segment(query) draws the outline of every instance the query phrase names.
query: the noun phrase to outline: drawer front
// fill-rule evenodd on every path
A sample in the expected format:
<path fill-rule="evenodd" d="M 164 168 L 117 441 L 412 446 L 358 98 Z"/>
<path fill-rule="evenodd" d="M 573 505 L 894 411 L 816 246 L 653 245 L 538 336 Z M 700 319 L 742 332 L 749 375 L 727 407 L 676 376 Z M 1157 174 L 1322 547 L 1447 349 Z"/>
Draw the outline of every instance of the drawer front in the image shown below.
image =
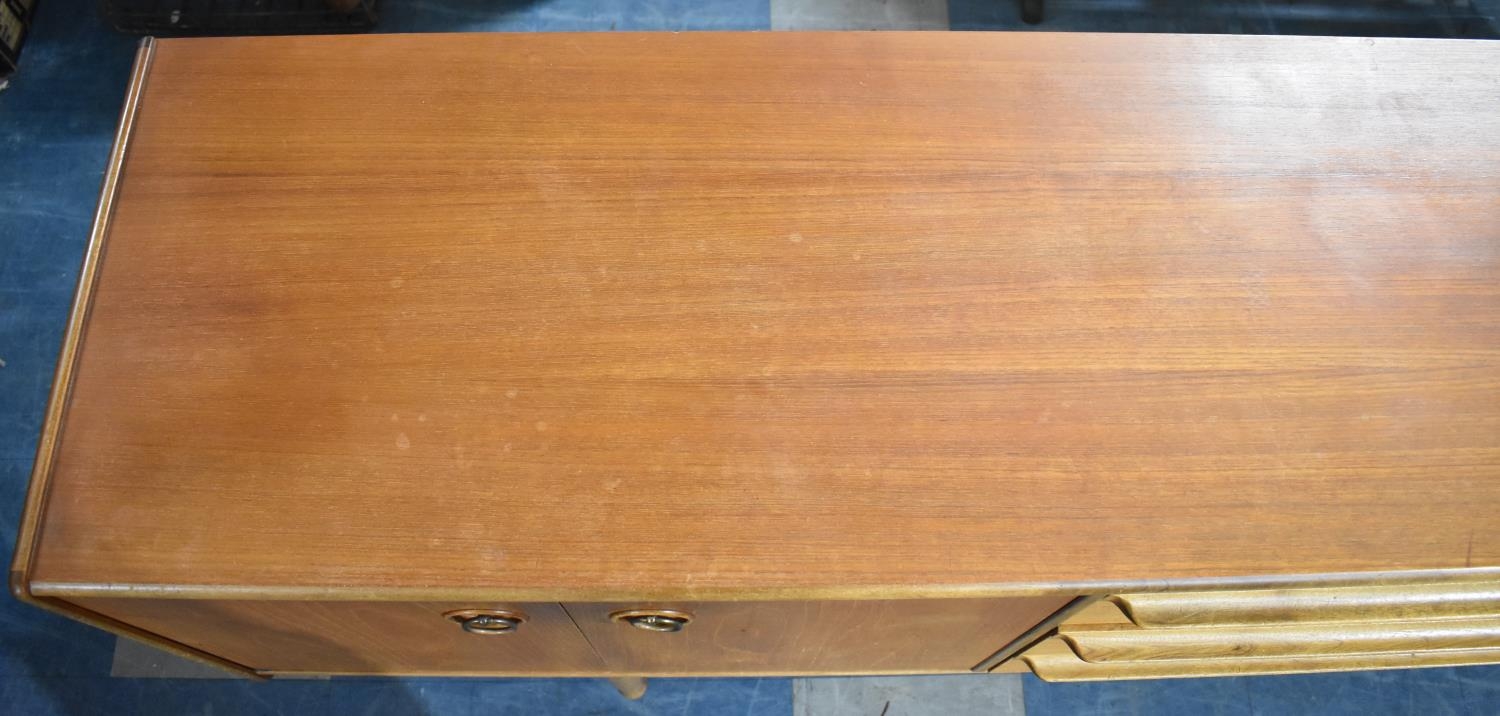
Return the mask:
<path fill-rule="evenodd" d="M 1114 596 L 1110 598 L 1134 623 L 1144 628 L 1306 623 L 1390 621 L 1478 617 L 1500 617 L 1500 582 L 1476 581 L 1468 582 L 1291 589 L 1142 594 Z"/>
<path fill-rule="evenodd" d="M 645 675 L 958 673 L 965 672 L 1065 605 L 1071 597 L 1028 598 L 774 602 L 620 603 L 566 604 L 567 609 L 612 671 Z M 688 620 L 676 629 L 673 620 Z"/>
<path fill-rule="evenodd" d="M 552 603 L 492 604 L 461 603 L 233 601 L 89 598 L 71 600 L 80 606 L 260 671 L 291 673 L 367 674 L 580 675 L 604 673 L 604 666 L 561 607 Z M 476 616 L 493 617 L 474 623 L 468 632 L 455 619 Z M 514 629 L 505 628 L 508 615 L 522 619 Z"/>
<path fill-rule="evenodd" d="M 1297 657 L 1121 661 L 1096 663 L 1083 660 L 1061 640 L 1054 637 L 1027 651 L 1022 658 L 1037 676 L 1047 681 L 1058 682 L 1287 674 L 1344 671 L 1456 666 L 1500 663 L 1500 648 L 1395 653 L 1310 655 Z"/>
<path fill-rule="evenodd" d="M 1500 662 L 1500 584 L 1483 581 L 1443 583 L 1114 595 L 1070 617 L 1053 636 L 1023 654 L 1022 659 L 1042 678 L 1057 681 L 1287 673 L 1437 666 Z"/>
<path fill-rule="evenodd" d="M 1189 659 L 1290 657 L 1350 654 L 1406 653 L 1500 647 L 1500 619 L 1476 620 L 1455 619 L 1408 622 L 1375 622 L 1175 629 L 1114 629 L 1083 627 L 1064 629 L 1058 636 L 1083 660 L 1096 663 L 1109 662 Z"/>

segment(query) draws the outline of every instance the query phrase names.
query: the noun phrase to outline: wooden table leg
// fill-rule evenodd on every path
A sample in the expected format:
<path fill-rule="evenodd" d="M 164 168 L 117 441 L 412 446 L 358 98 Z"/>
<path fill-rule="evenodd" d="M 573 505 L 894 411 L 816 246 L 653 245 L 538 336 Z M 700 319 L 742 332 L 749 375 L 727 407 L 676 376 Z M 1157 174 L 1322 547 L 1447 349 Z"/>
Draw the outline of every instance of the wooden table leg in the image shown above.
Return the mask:
<path fill-rule="evenodd" d="M 637 700 L 643 697 L 647 689 L 647 680 L 642 677 L 626 676 L 624 677 L 609 677 L 609 681 L 626 699 Z"/>

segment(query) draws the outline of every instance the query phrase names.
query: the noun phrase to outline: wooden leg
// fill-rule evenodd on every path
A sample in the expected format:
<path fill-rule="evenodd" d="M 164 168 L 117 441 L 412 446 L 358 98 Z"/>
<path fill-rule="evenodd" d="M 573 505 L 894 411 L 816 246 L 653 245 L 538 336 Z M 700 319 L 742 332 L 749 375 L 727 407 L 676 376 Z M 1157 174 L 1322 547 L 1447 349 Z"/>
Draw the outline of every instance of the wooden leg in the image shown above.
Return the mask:
<path fill-rule="evenodd" d="M 637 700 L 643 697 L 647 689 L 647 680 L 642 677 L 626 676 L 628 677 L 609 677 L 609 681 L 626 699 Z"/>
<path fill-rule="evenodd" d="M 1021 0 L 1021 17 L 1023 21 L 1028 24 L 1038 24 L 1043 20 L 1044 8 L 1044 0 Z"/>

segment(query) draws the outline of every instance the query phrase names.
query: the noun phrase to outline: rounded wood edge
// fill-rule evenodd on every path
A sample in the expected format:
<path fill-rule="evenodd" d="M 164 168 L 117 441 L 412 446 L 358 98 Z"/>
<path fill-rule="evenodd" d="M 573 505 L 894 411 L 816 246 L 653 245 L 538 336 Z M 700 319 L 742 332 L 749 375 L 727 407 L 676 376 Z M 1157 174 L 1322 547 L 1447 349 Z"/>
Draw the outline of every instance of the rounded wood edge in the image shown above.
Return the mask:
<path fill-rule="evenodd" d="M 1434 653 L 1500 648 L 1500 618 L 1437 618 L 1387 621 L 1288 623 L 1269 625 L 1192 628 L 1125 629 L 1085 627 L 1061 630 L 1057 635 L 1082 661 L 1098 664 L 1182 660 L 1233 659 L 1284 659 L 1413 653 L 1421 652 Z"/>
<path fill-rule="evenodd" d="M 1086 581 L 1047 583 L 1002 583 L 959 585 L 899 585 L 754 588 L 656 588 L 637 590 L 575 588 L 491 587 L 432 588 L 428 587 L 290 586 L 86 583 L 32 580 L 31 591 L 41 596 L 179 599 L 212 599 L 304 601 L 587 602 L 678 602 L 889 600 L 918 599 L 1027 597 L 1031 596 L 1139 594 L 1172 591 L 1206 591 L 1483 581 L 1500 581 L 1500 566 L 1459 569 L 1392 571 L 1128 581 Z"/>
<path fill-rule="evenodd" d="M 648 616 L 659 616 L 681 620 L 685 623 L 689 623 L 694 619 L 694 615 L 686 611 L 670 609 L 642 608 L 637 608 L 616 611 L 609 614 L 609 619 L 614 622 L 623 622 L 635 617 Z"/>
<path fill-rule="evenodd" d="M 788 678 L 811 677 L 962 675 L 971 673 L 949 669 L 893 669 L 869 671 L 851 670 L 828 671 L 824 670 L 789 671 L 768 669 L 637 672 L 627 672 L 605 669 L 594 671 L 421 671 L 403 670 L 381 671 L 305 671 L 263 669 L 255 672 L 263 678 L 286 679 L 398 677 L 403 678 L 466 678 L 481 679 L 504 678 L 551 678 L 604 679 L 623 677 L 635 677 L 648 679 L 665 678 Z"/>
<path fill-rule="evenodd" d="M 1142 625 L 1134 613 L 1129 600 L 1117 594 L 1112 594 L 1103 599 L 1116 607 L 1128 622 L 1138 628 Z"/>
<path fill-rule="evenodd" d="M 12 591 L 26 602 L 33 591 L 29 585 L 54 462 L 72 389 L 73 375 L 92 303 L 94 285 L 101 265 L 125 158 L 156 47 L 155 38 L 145 37 L 139 45 L 104 175 L 88 242 L 86 246 L 62 343 L 59 352 L 18 529 L 11 569 Z"/>
<path fill-rule="evenodd" d="M 1423 652 L 1410 652 L 1289 657 L 1186 659 L 1094 663 L 1084 661 L 1061 640 L 1052 639 L 1037 645 L 1020 657 L 1040 679 L 1051 682 L 1098 681 L 1294 674 L 1441 667 L 1500 663 L 1500 648 Z"/>
<path fill-rule="evenodd" d="M 528 616 L 522 612 L 516 610 L 479 608 L 466 608 L 445 612 L 441 615 L 446 619 L 458 623 L 470 618 L 482 616 L 490 616 L 514 620 L 521 624 L 529 620 Z"/>
<path fill-rule="evenodd" d="M 69 618 L 124 638 L 132 639 L 194 662 L 219 669 L 232 675 L 261 681 L 268 677 L 249 667 L 197 649 L 86 609 L 62 600 L 34 596 L 23 588 L 17 588 L 13 579 L 12 591 L 19 600 L 48 612 Z"/>
<path fill-rule="evenodd" d="M 9 577 L 9 589 L 19 601 L 126 638 L 137 640 L 181 657 L 246 678 L 263 679 L 255 670 L 82 608 L 60 597 L 37 590 L 32 575 L 56 452 L 71 395 L 74 369 L 83 344 L 84 330 L 92 303 L 94 286 L 103 259 L 123 167 L 157 45 L 155 38 L 145 37 L 139 44 L 100 190 L 100 194 L 59 353 L 19 525 Z"/>
<path fill-rule="evenodd" d="M 1135 626 L 1146 628 L 1218 628 L 1273 625 L 1288 623 L 1399 621 L 1421 618 L 1471 619 L 1500 616 L 1500 583 L 1492 579 L 1439 582 L 1426 581 L 1408 584 L 1374 583 L 1335 586 L 1327 585 L 1283 589 L 1231 590 L 1111 595 L 1107 600 L 1117 606 Z"/>

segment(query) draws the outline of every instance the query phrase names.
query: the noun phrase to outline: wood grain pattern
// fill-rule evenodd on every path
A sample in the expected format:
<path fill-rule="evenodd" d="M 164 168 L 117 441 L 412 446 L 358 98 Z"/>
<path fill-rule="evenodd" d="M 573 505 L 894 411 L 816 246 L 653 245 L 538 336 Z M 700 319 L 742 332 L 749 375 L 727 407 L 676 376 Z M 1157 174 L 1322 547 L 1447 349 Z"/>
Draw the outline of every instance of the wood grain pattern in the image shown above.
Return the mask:
<path fill-rule="evenodd" d="M 562 607 L 557 604 L 233 601 L 89 598 L 73 600 L 79 605 L 261 671 L 283 673 L 577 676 L 606 674 L 606 669 Z M 472 635 L 442 616 L 447 611 L 468 608 L 508 609 L 524 613 L 528 618 L 514 633 L 499 635 Z"/>
<path fill-rule="evenodd" d="M 622 603 L 569 603 L 565 608 L 612 671 L 652 675 L 957 673 L 967 671 L 1069 602 L 1064 596 L 999 599 L 955 599 L 794 602 L 717 602 L 656 604 Z M 646 632 L 610 618 L 612 613 L 644 606 L 686 612 L 694 617 L 679 633 Z"/>
<path fill-rule="evenodd" d="M 465 590 L 554 600 L 922 594 L 1115 581 L 1162 587 L 1196 578 L 1500 565 L 1500 104 L 1495 43 L 1274 37 L 937 34 L 683 34 L 238 38 L 161 41 L 145 91 L 59 446 L 31 587 L 49 593 L 386 595 Z"/>
<path fill-rule="evenodd" d="M 9 589 L 18 600 L 46 611 L 65 616 L 127 639 L 140 641 L 179 657 L 254 679 L 254 673 L 242 666 L 108 617 L 82 609 L 69 602 L 32 593 L 31 566 L 39 538 L 61 426 L 68 407 L 74 371 L 92 304 L 93 289 L 102 257 L 139 102 L 154 53 L 155 39 L 147 37 L 139 43 L 100 189 L 100 197 L 94 215 L 51 387 L 33 466 L 15 538 L 15 548 L 8 576 Z"/>
<path fill-rule="evenodd" d="M 93 300 L 93 293 L 114 208 L 127 149 L 133 130 L 138 106 L 155 48 L 155 39 L 145 38 L 138 48 L 101 186 L 99 198 L 85 250 L 62 344 L 60 349 L 34 462 L 32 479 L 29 483 L 17 530 L 16 545 L 9 576 L 10 587 L 18 598 L 29 599 L 29 574 L 38 540 L 63 422 L 68 407 L 73 378 Z"/>
<path fill-rule="evenodd" d="M 1105 626 L 1110 628 L 1136 626 L 1116 603 L 1107 599 L 1101 599 L 1090 604 L 1075 614 L 1066 619 L 1065 625 Z"/>
<path fill-rule="evenodd" d="M 1377 585 L 1273 590 L 1218 591 L 1117 595 L 1108 598 L 1136 625 L 1147 628 L 1158 627 L 1250 625 L 1354 621 L 1434 619 L 1467 617 L 1500 618 L 1500 581 L 1483 581 L 1424 584 Z"/>
<path fill-rule="evenodd" d="M 1500 648 L 1500 619 L 1441 619 L 1403 622 L 1375 621 L 1268 626 L 1158 629 L 1064 627 L 1058 635 L 1083 661 L 1094 662 L 1182 659 L 1291 657 L 1315 655 L 1400 653 Z"/>
<path fill-rule="evenodd" d="M 1471 579 L 1249 590 L 1216 590 L 1114 595 L 1068 616 L 1052 638 L 1024 651 L 1021 661 L 1049 680 L 1087 680 L 1288 673 L 1500 662 L 1500 583 L 1476 576 Z"/>
<path fill-rule="evenodd" d="M 1159 660 L 1094 663 L 1082 661 L 1061 639 L 1053 638 L 1026 652 L 1021 658 L 1043 680 L 1056 682 L 1262 675 L 1453 666 L 1500 663 L 1500 648 L 1421 652 L 1365 654 L 1347 654 L 1270 658 L 1234 658 Z"/>

